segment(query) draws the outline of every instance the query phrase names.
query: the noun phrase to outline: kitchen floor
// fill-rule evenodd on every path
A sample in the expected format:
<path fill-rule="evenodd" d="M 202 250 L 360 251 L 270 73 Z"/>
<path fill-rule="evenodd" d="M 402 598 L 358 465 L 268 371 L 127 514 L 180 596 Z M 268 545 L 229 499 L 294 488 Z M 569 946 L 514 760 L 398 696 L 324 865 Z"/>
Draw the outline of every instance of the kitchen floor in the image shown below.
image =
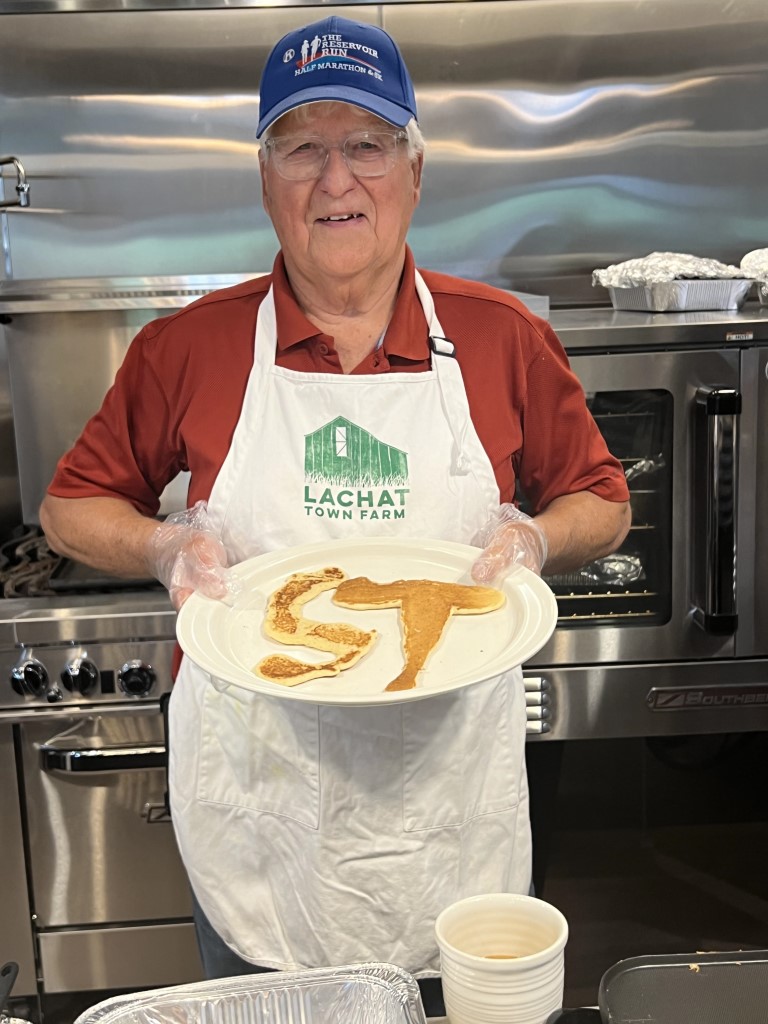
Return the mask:
<path fill-rule="evenodd" d="M 768 785 L 768 733 L 683 738 L 612 740 L 529 744 L 529 756 L 539 895 L 558 906 L 570 921 L 570 936 L 566 951 L 566 1007 L 596 1005 L 601 975 L 619 959 L 648 954 L 768 948 Z M 46 1008 L 44 1024 L 70 1024 L 78 1014 L 109 993 L 51 998 Z"/>

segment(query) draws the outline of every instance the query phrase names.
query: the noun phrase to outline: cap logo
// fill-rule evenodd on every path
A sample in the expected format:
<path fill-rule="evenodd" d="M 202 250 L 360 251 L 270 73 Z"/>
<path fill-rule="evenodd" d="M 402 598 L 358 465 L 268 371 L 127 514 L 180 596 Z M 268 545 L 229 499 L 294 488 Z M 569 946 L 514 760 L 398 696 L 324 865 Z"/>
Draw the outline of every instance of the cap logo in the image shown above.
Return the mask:
<path fill-rule="evenodd" d="M 300 59 L 296 61 L 294 76 L 306 74 L 322 68 L 368 74 L 382 82 L 382 75 L 378 68 L 364 59 L 363 55 L 376 59 L 379 57 L 378 51 L 371 47 L 343 39 L 342 34 L 325 34 L 321 36 L 316 34 L 311 40 L 304 38 L 300 51 Z M 287 64 L 295 55 L 294 50 L 287 50 L 283 59 Z"/>
<path fill-rule="evenodd" d="M 288 63 L 294 58 L 295 54 L 295 49 L 290 48 L 285 51 L 282 59 L 284 63 Z"/>

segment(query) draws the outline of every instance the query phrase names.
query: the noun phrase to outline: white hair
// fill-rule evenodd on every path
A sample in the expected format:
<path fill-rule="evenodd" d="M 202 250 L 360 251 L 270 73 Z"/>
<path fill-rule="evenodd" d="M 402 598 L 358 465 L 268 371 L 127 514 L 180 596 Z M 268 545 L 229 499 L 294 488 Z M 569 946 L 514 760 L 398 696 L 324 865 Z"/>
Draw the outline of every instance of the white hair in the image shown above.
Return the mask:
<path fill-rule="evenodd" d="M 300 128 L 305 127 L 316 113 L 327 113 L 329 108 L 341 105 L 357 113 L 362 119 L 372 113 L 356 105 L 330 100 L 324 100 L 303 104 L 287 112 L 292 114 L 294 122 Z M 424 153 L 425 147 L 425 140 L 416 119 L 412 118 L 405 127 L 408 157 L 412 159 Z M 273 135 L 273 131 L 286 114 L 271 123 L 265 131 L 261 140 L 262 146 Z M 394 126 L 383 118 L 379 118 L 382 126 L 390 129 Z"/>

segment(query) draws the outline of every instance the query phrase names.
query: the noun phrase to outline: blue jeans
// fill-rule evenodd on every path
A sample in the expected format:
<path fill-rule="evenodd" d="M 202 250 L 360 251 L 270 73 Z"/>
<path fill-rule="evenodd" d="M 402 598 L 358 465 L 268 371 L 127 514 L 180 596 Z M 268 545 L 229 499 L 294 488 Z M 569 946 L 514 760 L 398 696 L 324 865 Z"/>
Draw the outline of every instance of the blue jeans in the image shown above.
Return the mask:
<path fill-rule="evenodd" d="M 193 915 L 198 945 L 205 975 L 209 979 L 232 977 L 241 975 L 271 972 L 273 969 L 249 963 L 232 951 L 213 928 L 193 895 Z M 445 1011 L 440 978 L 429 978 L 418 980 L 422 1000 L 427 1017 L 444 1017 Z"/>

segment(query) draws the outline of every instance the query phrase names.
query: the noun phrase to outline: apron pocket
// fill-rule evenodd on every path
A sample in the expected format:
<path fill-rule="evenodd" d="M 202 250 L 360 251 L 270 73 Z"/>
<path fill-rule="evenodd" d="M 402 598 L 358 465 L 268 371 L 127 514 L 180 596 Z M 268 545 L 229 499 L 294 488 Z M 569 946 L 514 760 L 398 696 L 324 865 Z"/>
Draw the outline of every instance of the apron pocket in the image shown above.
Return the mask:
<path fill-rule="evenodd" d="M 519 801 L 525 738 L 525 716 L 518 714 L 522 688 L 517 674 L 510 674 L 503 678 L 470 686 L 460 691 L 403 705 L 403 824 L 406 831 L 459 826 L 478 816 L 515 809 Z"/>
<path fill-rule="evenodd" d="M 317 706 L 294 701 L 275 700 L 222 684 L 220 689 L 215 682 L 206 688 L 203 702 L 197 796 L 201 801 L 238 807 L 257 813 L 265 812 L 284 816 L 316 830 L 319 819 L 319 726 Z"/>

